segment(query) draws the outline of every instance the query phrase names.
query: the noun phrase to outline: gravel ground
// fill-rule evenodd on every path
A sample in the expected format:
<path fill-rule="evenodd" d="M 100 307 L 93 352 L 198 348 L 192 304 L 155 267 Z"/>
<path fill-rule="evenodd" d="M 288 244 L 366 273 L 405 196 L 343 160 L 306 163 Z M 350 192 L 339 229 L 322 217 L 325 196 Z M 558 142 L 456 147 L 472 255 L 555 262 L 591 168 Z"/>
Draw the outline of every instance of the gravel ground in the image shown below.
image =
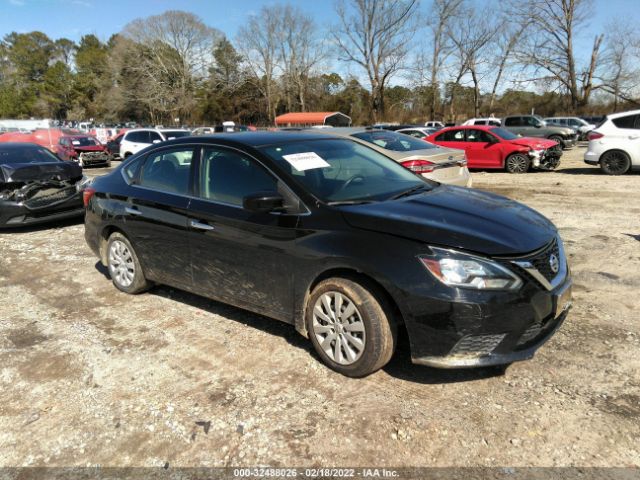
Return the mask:
<path fill-rule="evenodd" d="M 503 194 L 536 208 L 553 220 L 564 237 L 574 277 L 574 306 L 565 324 L 531 361 L 514 364 L 503 373 L 492 370 L 444 371 L 411 365 L 405 342 L 387 368 L 365 379 L 351 380 L 328 370 L 318 361 L 309 343 L 288 325 L 163 286 L 136 297 L 117 292 L 84 242 L 81 222 L 0 233 L 0 466 L 236 466 L 241 465 L 310 466 L 370 465 L 383 466 L 640 466 L 640 299 L 636 297 L 640 286 L 640 176 L 606 177 L 582 163 L 583 146 L 566 153 L 559 171 L 521 174 L 474 172 L 475 187 Z"/>

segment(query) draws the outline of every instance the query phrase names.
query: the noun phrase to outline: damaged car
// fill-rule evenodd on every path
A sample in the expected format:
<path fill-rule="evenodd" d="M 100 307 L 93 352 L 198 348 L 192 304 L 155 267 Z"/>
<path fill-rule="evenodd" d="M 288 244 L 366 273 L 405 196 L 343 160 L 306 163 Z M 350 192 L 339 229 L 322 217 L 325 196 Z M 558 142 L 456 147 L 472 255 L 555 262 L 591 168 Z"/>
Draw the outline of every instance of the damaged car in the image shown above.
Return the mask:
<path fill-rule="evenodd" d="M 89 182 L 88 178 L 83 176 L 82 169 L 77 163 L 63 161 L 47 149 L 36 144 L 22 143 L 1 143 L 0 148 L 0 227 L 13 227 L 69 218 L 83 215 L 82 190 Z"/>
<path fill-rule="evenodd" d="M 90 135 L 71 135 L 60 137 L 58 146 L 56 150 L 59 157 L 64 160 L 77 162 L 81 167 L 102 166 L 110 167 L 112 156 L 107 146 L 103 145 L 98 139 Z"/>
<path fill-rule="evenodd" d="M 556 141 L 539 138 L 520 137 L 501 127 L 475 125 L 446 128 L 427 137 L 427 141 L 445 147 L 465 150 L 469 168 L 490 169 L 501 169 L 511 173 L 524 173 L 532 169 L 543 170 L 554 170 L 559 166 L 562 153 L 562 148 Z"/>

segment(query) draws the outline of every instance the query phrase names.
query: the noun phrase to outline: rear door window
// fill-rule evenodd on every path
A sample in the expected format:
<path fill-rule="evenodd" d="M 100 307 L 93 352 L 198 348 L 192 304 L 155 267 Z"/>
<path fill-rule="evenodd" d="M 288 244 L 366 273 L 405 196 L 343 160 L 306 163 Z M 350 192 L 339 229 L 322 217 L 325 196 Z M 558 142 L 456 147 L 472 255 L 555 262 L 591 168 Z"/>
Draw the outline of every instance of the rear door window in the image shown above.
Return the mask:
<path fill-rule="evenodd" d="M 510 127 L 517 126 L 523 126 L 522 117 L 507 117 L 505 121 L 505 126 L 512 126 Z"/>
<path fill-rule="evenodd" d="M 191 167 L 191 162 L 194 152 L 193 148 L 164 150 L 159 152 L 155 152 L 147 156 L 143 166 L 138 185 L 155 190 L 182 195 L 189 195 L 189 183 Z"/>
<path fill-rule="evenodd" d="M 629 115 L 613 119 L 612 121 L 616 127 L 626 129 L 640 129 L 640 115 Z"/>

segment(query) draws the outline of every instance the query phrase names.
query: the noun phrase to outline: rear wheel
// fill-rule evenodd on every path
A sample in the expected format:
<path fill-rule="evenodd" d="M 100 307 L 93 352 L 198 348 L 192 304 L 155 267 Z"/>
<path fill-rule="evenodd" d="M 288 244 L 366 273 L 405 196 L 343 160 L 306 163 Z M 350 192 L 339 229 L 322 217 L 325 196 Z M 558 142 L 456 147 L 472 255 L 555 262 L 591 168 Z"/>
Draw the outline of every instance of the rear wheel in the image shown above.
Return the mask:
<path fill-rule="evenodd" d="M 137 256 L 132 246 L 126 237 L 119 232 L 115 232 L 109 238 L 107 245 L 107 265 L 113 284 L 120 290 L 126 293 L 133 294 L 139 293 L 148 289 L 152 285 L 146 280 Z"/>
<path fill-rule="evenodd" d="M 310 295 L 306 311 L 306 324 L 312 344 L 320 357 L 332 369 L 349 377 L 362 377 L 374 372 L 384 366 L 392 357 L 396 343 L 396 327 L 389 305 L 373 286 L 344 278 L 330 278 L 319 283 Z"/>
<path fill-rule="evenodd" d="M 528 156 L 520 153 L 516 153 L 507 157 L 505 164 L 505 169 L 510 173 L 525 173 L 529 170 L 530 164 L 530 160 Z"/>
<path fill-rule="evenodd" d="M 609 175 L 621 175 L 626 173 L 629 169 L 631 165 L 630 157 L 624 152 L 619 150 L 615 150 L 613 151 L 605 152 L 600 159 L 600 167 L 603 172 Z"/>

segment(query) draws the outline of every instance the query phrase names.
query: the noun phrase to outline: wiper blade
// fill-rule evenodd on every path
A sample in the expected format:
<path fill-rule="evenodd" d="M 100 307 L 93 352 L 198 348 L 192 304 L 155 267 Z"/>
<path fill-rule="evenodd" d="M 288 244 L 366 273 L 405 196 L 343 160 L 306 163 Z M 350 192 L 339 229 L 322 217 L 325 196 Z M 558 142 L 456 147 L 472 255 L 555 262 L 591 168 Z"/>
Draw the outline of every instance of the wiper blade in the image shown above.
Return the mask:
<path fill-rule="evenodd" d="M 332 206 L 347 205 L 351 205 L 366 204 L 373 203 L 373 201 L 369 200 L 346 200 L 344 201 L 338 201 L 328 202 L 327 205 Z"/>
<path fill-rule="evenodd" d="M 397 199 L 414 194 L 423 189 L 427 188 L 427 185 L 417 185 L 407 190 L 393 196 L 389 199 L 393 200 Z"/>

